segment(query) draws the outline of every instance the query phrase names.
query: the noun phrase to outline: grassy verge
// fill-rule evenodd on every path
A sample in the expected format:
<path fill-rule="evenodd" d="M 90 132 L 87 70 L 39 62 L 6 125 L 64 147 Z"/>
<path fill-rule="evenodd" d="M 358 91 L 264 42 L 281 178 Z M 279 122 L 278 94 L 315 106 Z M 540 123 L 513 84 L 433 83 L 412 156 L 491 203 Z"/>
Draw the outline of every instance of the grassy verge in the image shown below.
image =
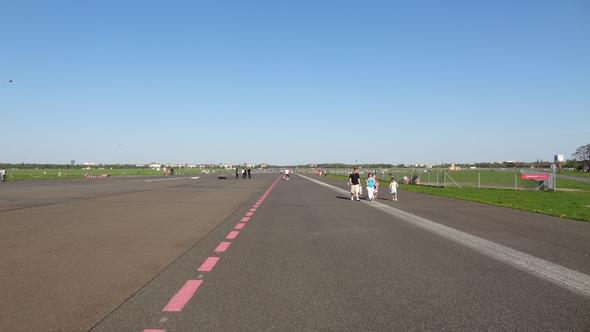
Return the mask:
<path fill-rule="evenodd" d="M 562 175 L 573 176 L 579 177 L 590 178 L 590 172 L 571 171 L 565 170 L 560 170 L 558 174 Z"/>
<path fill-rule="evenodd" d="M 573 180 L 558 178 L 557 179 L 557 183 L 556 181 L 557 189 L 558 193 L 560 189 L 573 189 L 585 191 L 590 192 L 590 183 L 580 182 Z"/>
<path fill-rule="evenodd" d="M 559 192 L 537 191 L 496 189 L 456 188 L 444 188 L 414 185 L 400 185 L 400 190 L 403 198 L 403 191 L 410 191 L 470 201 L 511 208 L 565 218 L 586 221 L 590 221 L 590 192 Z M 345 181 L 347 176 L 329 175 L 329 177 Z M 390 185 L 388 181 L 380 181 L 380 188 L 386 188 Z"/>

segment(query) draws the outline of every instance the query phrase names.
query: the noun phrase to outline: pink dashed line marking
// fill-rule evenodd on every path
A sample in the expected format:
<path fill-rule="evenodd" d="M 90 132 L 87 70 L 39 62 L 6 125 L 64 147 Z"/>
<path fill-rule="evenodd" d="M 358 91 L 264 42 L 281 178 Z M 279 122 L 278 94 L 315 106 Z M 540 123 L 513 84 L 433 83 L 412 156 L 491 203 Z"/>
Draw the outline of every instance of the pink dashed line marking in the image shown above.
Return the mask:
<path fill-rule="evenodd" d="M 162 312 L 177 312 L 181 311 L 186 304 L 192 297 L 200 286 L 204 280 L 188 280 L 184 285 L 174 296 L 167 305 L 163 308 Z"/>
<path fill-rule="evenodd" d="M 243 217 L 241 220 L 241 222 L 246 222 L 250 220 L 250 217 Z"/>
<path fill-rule="evenodd" d="M 230 231 L 226 237 L 226 239 L 231 240 L 235 239 L 239 234 L 239 231 Z"/>
<path fill-rule="evenodd" d="M 234 228 L 238 230 L 240 230 L 244 228 L 246 224 L 244 223 L 240 223 L 236 224 Z"/>
<path fill-rule="evenodd" d="M 208 257 L 201 265 L 198 269 L 197 271 L 202 272 L 208 272 L 212 271 L 212 270 L 219 260 L 221 258 L 217 257 Z"/>
<path fill-rule="evenodd" d="M 250 212 L 254 212 L 258 209 L 255 208 L 252 208 L 248 211 Z"/>
<path fill-rule="evenodd" d="M 231 244 L 231 242 L 227 242 L 223 241 L 222 243 L 221 241 L 215 250 L 215 252 L 224 252 L 228 249 Z"/>
<path fill-rule="evenodd" d="M 244 215 L 250 217 L 255 213 L 252 212 L 248 212 Z"/>

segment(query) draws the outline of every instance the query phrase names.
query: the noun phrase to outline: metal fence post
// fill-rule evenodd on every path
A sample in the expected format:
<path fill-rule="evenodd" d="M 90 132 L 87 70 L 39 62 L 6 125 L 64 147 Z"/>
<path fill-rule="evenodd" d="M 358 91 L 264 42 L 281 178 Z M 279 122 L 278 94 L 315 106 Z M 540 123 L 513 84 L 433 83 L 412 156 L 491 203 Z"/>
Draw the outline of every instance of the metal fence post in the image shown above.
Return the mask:
<path fill-rule="evenodd" d="M 517 175 L 515 172 L 514 177 L 514 190 L 517 190 Z"/>
<path fill-rule="evenodd" d="M 482 188 L 481 187 L 481 179 L 480 181 L 481 174 L 482 173 L 478 172 L 478 189 Z"/>
<path fill-rule="evenodd" d="M 557 191 L 556 180 L 556 168 L 557 168 L 556 164 L 553 164 L 552 167 L 552 177 L 553 191 L 555 192 Z"/>

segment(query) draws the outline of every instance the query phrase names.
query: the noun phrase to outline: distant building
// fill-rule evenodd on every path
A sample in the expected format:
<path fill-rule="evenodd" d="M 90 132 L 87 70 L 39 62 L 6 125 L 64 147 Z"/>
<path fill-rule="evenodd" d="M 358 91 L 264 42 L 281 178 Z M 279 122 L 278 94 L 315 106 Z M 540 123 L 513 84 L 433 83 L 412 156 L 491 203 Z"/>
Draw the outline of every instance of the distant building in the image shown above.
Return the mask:
<path fill-rule="evenodd" d="M 71 160 L 70 163 L 71 166 L 75 166 L 76 165 L 76 161 L 75 160 Z"/>
<path fill-rule="evenodd" d="M 562 154 L 556 154 L 558 155 L 554 155 L 554 161 L 555 163 L 564 162 L 565 160 L 564 155 Z"/>
<path fill-rule="evenodd" d="M 151 163 L 150 165 L 149 163 L 149 168 L 157 170 L 160 170 L 164 165 L 161 163 Z"/>
<path fill-rule="evenodd" d="M 457 171 L 461 170 L 461 167 L 459 166 L 455 166 L 455 165 L 453 162 L 449 168 L 449 170 L 453 171 Z"/>

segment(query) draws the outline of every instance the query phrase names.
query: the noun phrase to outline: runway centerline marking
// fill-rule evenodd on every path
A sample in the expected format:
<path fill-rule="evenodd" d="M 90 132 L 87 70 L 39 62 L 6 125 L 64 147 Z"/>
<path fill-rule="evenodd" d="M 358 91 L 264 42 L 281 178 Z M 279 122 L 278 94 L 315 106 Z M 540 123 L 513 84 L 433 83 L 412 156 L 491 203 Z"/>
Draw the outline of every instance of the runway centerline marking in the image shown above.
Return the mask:
<path fill-rule="evenodd" d="M 510 265 L 561 287 L 572 291 L 583 296 L 590 297 L 590 276 L 585 274 L 519 251 L 496 243 L 461 231 L 382 203 L 373 201 L 364 203 L 413 225 L 467 247 L 487 256 Z M 340 193 L 348 195 L 349 191 L 334 186 L 308 177 L 300 174 L 296 174 L 306 179 Z"/>
<path fill-rule="evenodd" d="M 163 308 L 162 312 L 177 312 L 181 311 L 186 304 L 191 299 L 203 282 L 203 280 L 188 280 L 184 285 L 174 296 L 167 305 Z"/>
<path fill-rule="evenodd" d="M 228 249 L 231 244 L 231 242 L 223 241 L 219 243 L 219 244 L 214 251 L 219 253 L 224 252 Z"/>
<path fill-rule="evenodd" d="M 240 232 L 238 231 L 230 231 L 226 237 L 226 239 L 231 240 L 236 239 Z"/>
<path fill-rule="evenodd" d="M 194 295 L 203 282 L 202 279 L 196 280 L 188 280 L 184 285 L 172 298 L 162 311 L 165 312 L 180 312 L 183 308 Z M 256 207 L 250 210 L 241 220 L 241 222 L 235 225 L 235 229 L 242 229 L 246 226 L 245 222 L 249 220 L 260 204 L 275 186 L 278 182 L 278 178 L 266 191 L 259 200 Z M 211 272 L 220 259 L 220 257 L 214 256 L 210 256 L 203 262 L 197 270 L 199 272 Z M 222 253 L 226 251 L 232 243 L 228 241 L 221 241 L 214 251 L 217 253 Z M 235 240 L 241 231 L 233 230 L 226 235 L 225 239 L 230 240 Z M 166 332 L 166 329 L 144 329 L 143 332 Z M 203 277 L 203 274 L 199 274 L 199 278 Z M 167 179 L 156 179 L 159 180 L 169 180 Z"/>
<path fill-rule="evenodd" d="M 215 266 L 219 260 L 221 258 L 217 257 L 208 257 L 201 265 L 198 269 L 197 271 L 200 272 L 208 272 L 212 271 Z"/>

